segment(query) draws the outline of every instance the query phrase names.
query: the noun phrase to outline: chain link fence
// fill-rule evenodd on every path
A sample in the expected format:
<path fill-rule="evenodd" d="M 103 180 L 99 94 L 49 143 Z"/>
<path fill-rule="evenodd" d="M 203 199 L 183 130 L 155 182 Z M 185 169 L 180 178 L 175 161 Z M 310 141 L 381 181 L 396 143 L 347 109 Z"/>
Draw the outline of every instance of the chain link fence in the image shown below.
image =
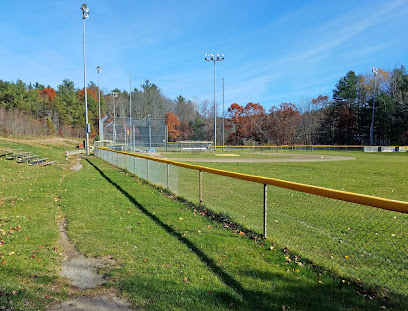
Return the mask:
<path fill-rule="evenodd" d="M 269 179 L 215 170 L 192 165 L 110 150 L 105 147 L 95 150 L 97 156 L 134 174 L 154 184 L 168 189 L 176 195 L 219 214 L 227 215 L 234 222 L 250 230 L 267 236 L 281 247 L 287 248 L 289 253 L 297 256 L 288 255 L 287 260 L 294 260 L 301 266 L 306 260 L 331 271 L 344 278 L 359 282 L 368 288 L 383 288 L 396 294 L 408 296 L 408 202 L 394 201 L 297 184 L 296 185 L 301 191 L 285 188 L 286 184 L 294 184 L 282 181 L 274 182 Z M 329 197 L 344 197 L 344 200 Z M 360 203 L 367 201 L 367 205 Z"/>
<path fill-rule="evenodd" d="M 408 152 L 408 146 L 372 146 L 344 145 L 340 146 L 334 145 L 280 145 L 282 146 L 264 145 L 260 146 L 256 145 L 250 146 L 241 146 L 228 145 L 226 146 L 211 146 L 208 148 L 217 151 L 228 151 L 232 152 L 255 151 L 262 151 L 285 152 L 294 151 L 298 152 L 305 151 L 350 151 L 373 152 Z"/>
<path fill-rule="evenodd" d="M 118 117 L 114 119 L 109 117 L 102 125 L 103 127 L 103 136 L 104 140 L 111 141 L 113 142 L 112 148 L 116 150 L 131 150 L 153 148 L 165 148 L 167 141 L 167 126 L 164 119 L 133 119 Z"/>

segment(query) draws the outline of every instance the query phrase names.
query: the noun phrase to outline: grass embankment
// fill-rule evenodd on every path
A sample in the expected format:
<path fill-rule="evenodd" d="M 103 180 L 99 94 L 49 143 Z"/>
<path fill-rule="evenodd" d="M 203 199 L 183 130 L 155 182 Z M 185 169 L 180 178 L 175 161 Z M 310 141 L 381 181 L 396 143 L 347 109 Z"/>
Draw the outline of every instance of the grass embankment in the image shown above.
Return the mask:
<path fill-rule="evenodd" d="M 109 286 L 118 287 L 135 306 L 150 310 L 226 310 L 230 309 L 245 310 L 282 310 L 283 306 L 291 310 L 359 310 L 377 309 L 384 304 L 389 309 L 393 308 L 387 302 L 367 299 L 355 293 L 355 287 L 309 265 L 298 258 L 290 257 L 276 246 L 272 251 L 270 246 L 225 229 L 219 224 L 199 215 L 200 213 L 166 196 L 98 159 L 90 159 L 81 171 L 67 177 L 62 185 L 62 205 L 68 221 L 68 234 L 76 246 L 88 256 L 113 256 L 118 264 L 108 272 Z"/>
<path fill-rule="evenodd" d="M 20 165 L 1 156 L 0 161 L 0 308 L 12 310 L 44 310 L 48 304 L 67 296 L 67 288 L 57 275 L 60 258 L 57 244 L 58 234 L 57 224 L 55 218 L 60 215 L 56 202 L 58 195 L 59 179 L 67 172 L 64 165 L 57 164 L 47 167 L 29 166 L 25 163 Z M 63 149 L 67 149 L 68 145 L 52 145 L 24 144 L 0 139 L 0 149 L 23 149 L 61 163 L 65 162 Z"/>

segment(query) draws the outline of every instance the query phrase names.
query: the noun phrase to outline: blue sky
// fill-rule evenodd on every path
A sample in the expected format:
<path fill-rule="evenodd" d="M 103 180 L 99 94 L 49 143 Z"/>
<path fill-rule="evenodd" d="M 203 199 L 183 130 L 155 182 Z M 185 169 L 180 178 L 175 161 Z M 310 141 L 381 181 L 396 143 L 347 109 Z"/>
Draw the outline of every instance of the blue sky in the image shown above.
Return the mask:
<path fill-rule="evenodd" d="M 90 10 L 90 16 L 86 21 L 86 43 L 87 81 L 97 82 L 97 65 L 101 66 L 100 87 L 107 92 L 115 88 L 129 90 L 129 74 L 132 73 L 132 88 L 139 87 L 147 79 L 159 86 L 163 93 L 173 99 L 180 95 L 195 101 L 213 100 L 213 64 L 204 60 L 205 53 L 225 53 L 225 61 L 217 63 L 217 103 L 222 104 L 222 77 L 225 85 L 225 106 L 235 103 L 243 105 L 251 101 L 262 104 L 266 109 L 284 102 L 293 102 L 299 105 L 306 99 L 314 98 L 321 94 L 331 96 L 335 83 L 351 69 L 358 74 L 368 74 L 373 66 L 388 70 L 408 64 L 408 0 L 313 1 L 233 0 L 184 1 L 91 0 L 86 2 Z M 77 88 L 83 87 L 82 21 L 81 2 L 72 0 L 12 1 L 1 0 L 0 5 L 1 16 L 0 79 L 10 81 L 38 82 L 56 88 L 66 78 L 73 81 Z"/>

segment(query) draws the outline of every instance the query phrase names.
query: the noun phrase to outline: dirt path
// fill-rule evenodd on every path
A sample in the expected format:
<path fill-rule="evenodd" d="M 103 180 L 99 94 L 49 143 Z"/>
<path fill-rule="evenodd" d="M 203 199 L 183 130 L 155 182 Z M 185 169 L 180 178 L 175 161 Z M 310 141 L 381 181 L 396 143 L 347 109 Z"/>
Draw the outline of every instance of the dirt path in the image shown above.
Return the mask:
<path fill-rule="evenodd" d="M 82 255 L 74 246 L 70 241 L 66 232 L 66 225 L 65 221 L 61 221 L 58 223 L 60 230 L 60 236 L 59 243 L 63 250 L 62 257 L 63 255 L 63 263 L 61 268 L 60 275 L 70 280 L 70 284 L 80 289 L 84 289 L 95 288 L 105 282 L 103 275 L 97 273 L 98 267 L 109 265 L 108 259 L 87 258 Z"/>
<path fill-rule="evenodd" d="M 104 275 L 98 273 L 98 268 L 105 266 L 111 265 L 115 263 L 111 258 L 87 258 L 80 253 L 71 242 L 66 232 L 67 223 L 65 218 L 58 221 L 60 235 L 59 244 L 62 249 L 63 262 L 61 267 L 60 276 L 68 279 L 71 285 L 81 290 L 85 290 L 95 288 L 105 283 Z M 93 297 L 84 297 L 71 299 L 50 307 L 48 311 L 88 311 L 92 310 L 105 311 L 118 311 L 131 310 L 128 302 L 120 298 L 113 291 L 99 296 Z M 60 181 L 61 185 L 65 177 L 82 169 L 81 157 L 76 156 L 74 165 L 70 168 L 71 172 L 63 177 Z"/>

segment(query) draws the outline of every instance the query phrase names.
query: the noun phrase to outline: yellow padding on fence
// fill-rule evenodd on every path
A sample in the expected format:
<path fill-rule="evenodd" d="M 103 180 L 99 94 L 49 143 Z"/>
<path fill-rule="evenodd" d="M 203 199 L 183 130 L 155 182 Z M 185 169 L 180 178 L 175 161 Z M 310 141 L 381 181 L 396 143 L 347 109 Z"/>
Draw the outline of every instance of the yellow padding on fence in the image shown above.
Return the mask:
<path fill-rule="evenodd" d="M 353 193 L 349 192 L 314 186 L 271 178 L 244 174 L 216 169 L 174 161 L 162 159 L 126 152 L 112 150 L 105 147 L 99 147 L 99 149 L 103 149 L 112 152 L 146 159 L 169 164 L 186 168 L 238 179 L 254 182 L 267 185 L 271 185 L 279 187 L 316 195 L 339 200 L 365 205 L 371 206 L 379 208 L 408 214 L 408 202 L 388 199 L 372 196 Z"/>

